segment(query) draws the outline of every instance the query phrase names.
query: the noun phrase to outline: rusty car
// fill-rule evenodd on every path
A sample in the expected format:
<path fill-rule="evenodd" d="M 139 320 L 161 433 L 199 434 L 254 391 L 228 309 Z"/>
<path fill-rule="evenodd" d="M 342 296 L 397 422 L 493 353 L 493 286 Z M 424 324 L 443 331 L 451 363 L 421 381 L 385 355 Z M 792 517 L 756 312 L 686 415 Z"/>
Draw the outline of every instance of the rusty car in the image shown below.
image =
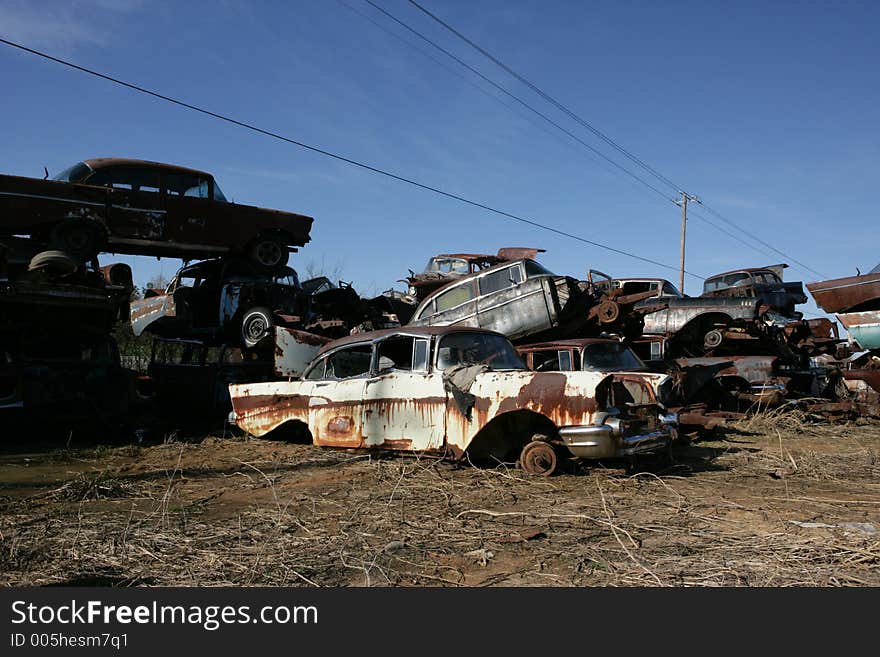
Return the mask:
<path fill-rule="evenodd" d="M 789 266 L 785 264 L 778 264 L 764 267 L 739 269 L 707 277 L 704 282 L 702 297 L 717 298 L 729 297 L 758 299 L 767 317 L 777 317 L 786 321 L 802 319 L 803 314 L 795 310 L 795 305 L 807 303 L 807 299 L 801 282 L 783 282 L 782 271 Z"/>
<path fill-rule="evenodd" d="M 668 374 L 651 372 L 626 343 L 608 338 L 576 338 L 520 345 L 516 349 L 529 369 L 535 371 L 589 371 L 613 374 L 612 405 L 617 408 L 626 407 L 630 413 L 652 414 L 664 409 L 674 400 L 673 379 Z"/>
<path fill-rule="evenodd" d="M 595 282 L 597 288 L 618 291 L 626 296 L 642 293 L 651 295 L 635 304 L 635 309 L 644 311 L 642 333 L 647 336 L 660 336 L 669 338 L 667 346 L 671 356 L 702 356 L 713 352 L 740 351 L 745 343 L 752 350 L 771 350 L 776 348 L 775 336 L 780 335 L 790 320 L 773 313 L 769 305 L 763 303 L 762 299 L 749 296 L 688 297 L 682 294 L 668 280 L 656 278 L 623 278 Z"/>
<path fill-rule="evenodd" d="M 820 308 L 829 313 L 844 313 L 880 310 L 880 264 L 865 274 L 821 281 L 805 284 Z"/>
<path fill-rule="evenodd" d="M 48 249 L 64 251 L 76 259 L 88 259 L 103 251 L 136 255 L 168 256 L 189 259 L 232 254 L 245 255 L 261 266 L 271 268 L 286 265 L 290 249 L 307 244 L 313 218 L 302 215 L 229 202 L 210 173 L 173 165 L 124 158 L 96 158 L 78 162 L 49 180 L 0 174 L 0 233 L 7 235 L 25 235 L 48 245 Z"/>
<path fill-rule="evenodd" d="M 299 381 L 230 385 L 233 423 L 256 437 L 287 426 L 295 428 L 318 446 L 411 451 L 440 454 L 456 459 L 518 461 L 527 473 L 547 475 L 555 470 L 560 456 L 601 459 L 654 451 L 670 444 L 675 435 L 675 417 L 662 412 L 634 417 L 611 403 L 613 376 L 602 372 L 532 372 L 527 369 L 508 339 L 498 333 L 481 329 L 437 326 L 400 328 L 353 335 L 325 345 Z"/>
<path fill-rule="evenodd" d="M 806 284 L 818 306 L 829 313 L 837 313 L 837 318 L 847 330 L 853 340 L 864 349 L 871 350 L 880 349 L 880 264 L 870 272 L 853 276 L 810 283 Z"/>
<path fill-rule="evenodd" d="M 147 332 L 167 338 L 196 338 L 213 342 L 236 341 L 246 347 L 255 347 L 270 336 L 273 325 L 302 324 L 308 312 L 308 298 L 301 286 L 296 271 L 286 265 L 269 273 L 262 271 L 247 260 L 236 258 L 218 258 L 204 261 L 181 268 L 164 291 L 147 289 L 143 298 L 130 303 L 130 321 L 135 337 Z"/>
<path fill-rule="evenodd" d="M 484 328 L 502 333 L 514 342 L 533 341 L 575 336 L 584 337 L 614 330 L 626 335 L 638 335 L 641 331 L 641 313 L 629 311 L 649 294 L 610 298 L 606 290 L 600 291 L 589 281 L 581 281 L 569 276 L 558 276 L 533 260 L 525 258 L 501 263 L 449 283 L 430 294 L 417 307 L 408 326 L 459 326 Z"/>

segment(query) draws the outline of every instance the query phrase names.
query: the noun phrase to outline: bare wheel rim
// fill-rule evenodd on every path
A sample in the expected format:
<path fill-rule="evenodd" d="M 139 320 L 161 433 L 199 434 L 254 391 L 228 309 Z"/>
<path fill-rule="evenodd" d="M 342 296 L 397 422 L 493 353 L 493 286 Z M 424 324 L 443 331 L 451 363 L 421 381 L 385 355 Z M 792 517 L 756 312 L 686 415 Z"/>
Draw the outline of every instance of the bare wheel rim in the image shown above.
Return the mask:
<path fill-rule="evenodd" d="M 255 315 L 247 321 L 244 327 L 244 335 L 250 340 L 255 342 L 262 338 L 266 333 L 268 329 L 268 323 L 263 315 Z"/>
<path fill-rule="evenodd" d="M 529 474 L 535 475 L 548 476 L 555 470 L 557 463 L 557 457 L 555 451 L 552 446 L 547 443 L 535 441 L 528 444 L 523 449 L 520 459 L 522 469 Z"/>
<path fill-rule="evenodd" d="M 598 310 L 600 322 L 603 323 L 613 323 L 619 318 L 619 307 L 617 303 L 613 301 L 607 300 L 601 303 Z"/>
<path fill-rule="evenodd" d="M 720 345 L 723 339 L 722 333 L 718 329 L 714 329 L 706 333 L 704 337 L 704 345 L 708 348 L 714 348 Z"/>

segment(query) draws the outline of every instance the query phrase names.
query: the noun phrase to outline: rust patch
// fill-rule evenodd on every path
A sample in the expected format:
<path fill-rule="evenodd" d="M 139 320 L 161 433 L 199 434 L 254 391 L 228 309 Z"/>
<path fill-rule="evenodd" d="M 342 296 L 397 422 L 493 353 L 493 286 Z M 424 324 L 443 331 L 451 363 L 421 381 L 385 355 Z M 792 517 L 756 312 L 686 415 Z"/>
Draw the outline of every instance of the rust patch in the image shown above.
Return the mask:
<path fill-rule="evenodd" d="M 352 430 L 354 426 L 353 419 L 349 416 L 335 416 L 327 423 L 327 432 L 334 435 L 343 434 L 349 434 Z"/>

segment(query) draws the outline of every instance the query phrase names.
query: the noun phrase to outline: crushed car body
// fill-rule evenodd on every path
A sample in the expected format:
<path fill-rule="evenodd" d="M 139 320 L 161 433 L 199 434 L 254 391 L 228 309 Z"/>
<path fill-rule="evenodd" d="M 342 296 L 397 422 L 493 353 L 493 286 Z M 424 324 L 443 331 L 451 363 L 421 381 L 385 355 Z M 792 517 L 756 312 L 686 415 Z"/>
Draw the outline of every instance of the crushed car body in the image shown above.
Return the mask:
<path fill-rule="evenodd" d="M 444 454 L 457 458 L 519 460 L 527 471 L 547 475 L 556 468 L 557 453 L 584 458 L 609 458 L 653 451 L 669 444 L 675 434 L 675 419 L 659 412 L 649 417 L 629 417 L 611 404 L 613 376 L 599 372 L 529 372 L 506 337 L 490 331 L 457 327 L 405 327 L 350 336 L 326 345 L 299 381 L 230 385 L 234 422 L 250 434 L 260 436 L 291 422 L 307 433 L 316 446 L 416 451 Z"/>

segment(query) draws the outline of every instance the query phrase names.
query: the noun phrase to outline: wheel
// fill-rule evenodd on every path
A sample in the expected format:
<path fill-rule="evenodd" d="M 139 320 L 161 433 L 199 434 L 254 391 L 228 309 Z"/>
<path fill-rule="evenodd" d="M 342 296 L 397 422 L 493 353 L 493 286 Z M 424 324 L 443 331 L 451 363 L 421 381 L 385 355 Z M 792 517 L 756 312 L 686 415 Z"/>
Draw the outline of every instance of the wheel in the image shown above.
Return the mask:
<path fill-rule="evenodd" d="M 250 348 L 254 347 L 268 336 L 273 325 L 272 314 L 267 308 L 257 307 L 247 311 L 242 318 L 241 327 L 241 333 L 242 341 L 245 346 Z"/>
<path fill-rule="evenodd" d="M 77 261 L 81 261 L 96 257 L 106 243 L 106 233 L 102 227 L 95 222 L 83 219 L 70 219 L 59 224 L 52 229 L 49 239 L 49 243 L 52 248 L 65 252 Z"/>
<path fill-rule="evenodd" d="M 286 265 L 289 257 L 289 252 L 287 246 L 280 237 L 271 235 L 258 237 L 251 246 L 249 250 L 249 256 L 255 263 L 262 267 L 269 269 L 277 268 Z"/>
<path fill-rule="evenodd" d="M 717 329 L 713 329 L 704 334 L 704 346 L 707 350 L 717 348 L 721 343 L 723 339 L 723 335 L 721 331 Z"/>
<path fill-rule="evenodd" d="M 54 250 L 50 250 L 36 254 L 31 260 L 28 267 L 28 271 L 41 270 L 47 270 L 55 274 L 62 275 L 66 275 L 74 272 L 77 267 L 77 262 L 64 251 Z"/>
<path fill-rule="evenodd" d="M 599 304 L 598 311 L 598 316 L 600 323 L 605 324 L 614 323 L 619 318 L 620 312 L 619 306 L 616 302 L 606 299 Z"/>
<path fill-rule="evenodd" d="M 552 445 L 542 441 L 532 441 L 525 446 L 522 451 L 520 457 L 520 465 L 525 472 L 532 475 L 548 476 L 555 471 L 557 464 L 557 457 Z"/>

